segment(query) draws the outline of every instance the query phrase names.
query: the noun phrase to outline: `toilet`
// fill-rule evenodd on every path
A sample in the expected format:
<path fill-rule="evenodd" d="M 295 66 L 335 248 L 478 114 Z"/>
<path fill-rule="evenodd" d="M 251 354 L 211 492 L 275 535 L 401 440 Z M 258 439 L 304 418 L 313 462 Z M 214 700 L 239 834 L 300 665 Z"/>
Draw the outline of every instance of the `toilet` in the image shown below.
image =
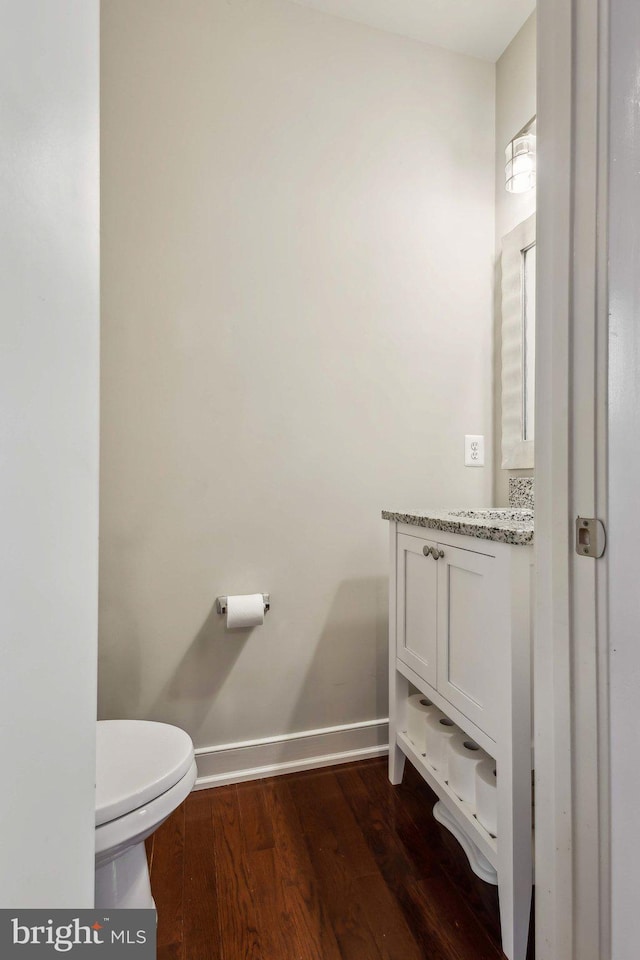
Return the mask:
<path fill-rule="evenodd" d="M 105 720 L 97 722 L 95 849 L 95 906 L 117 908 L 156 908 L 151 892 L 144 840 L 160 826 L 191 792 L 196 778 L 196 765 L 192 740 L 186 732 L 172 725 L 152 721 L 132 720 Z"/>

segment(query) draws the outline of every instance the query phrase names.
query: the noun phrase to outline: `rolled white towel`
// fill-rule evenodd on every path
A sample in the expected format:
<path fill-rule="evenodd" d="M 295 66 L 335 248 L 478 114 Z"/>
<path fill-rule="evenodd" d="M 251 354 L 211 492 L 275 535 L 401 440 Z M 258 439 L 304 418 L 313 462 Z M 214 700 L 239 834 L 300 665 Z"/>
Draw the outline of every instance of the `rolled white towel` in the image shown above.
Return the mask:
<path fill-rule="evenodd" d="M 448 769 L 449 785 L 456 795 L 475 809 L 476 795 L 476 768 L 488 758 L 488 754 L 476 743 L 462 731 L 448 741 Z"/>
<path fill-rule="evenodd" d="M 427 721 L 426 746 L 426 758 L 428 762 L 439 774 L 442 780 L 448 780 L 448 743 L 460 731 L 453 721 L 441 714 L 431 714 Z"/>
<path fill-rule="evenodd" d="M 421 755 L 426 753 L 426 740 L 427 720 L 433 713 L 440 713 L 431 701 L 421 693 L 410 696 L 407 702 L 407 736 Z"/>

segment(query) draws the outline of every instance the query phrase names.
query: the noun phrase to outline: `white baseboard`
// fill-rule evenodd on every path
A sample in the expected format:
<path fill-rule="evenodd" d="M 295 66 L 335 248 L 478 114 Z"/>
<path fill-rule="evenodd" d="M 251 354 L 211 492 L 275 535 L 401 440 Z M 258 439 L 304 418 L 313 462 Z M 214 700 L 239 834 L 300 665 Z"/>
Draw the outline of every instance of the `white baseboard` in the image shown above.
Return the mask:
<path fill-rule="evenodd" d="M 249 741 L 199 748 L 195 751 L 198 770 L 195 790 L 339 764 L 388 754 L 388 719 L 384 718 Z"/>

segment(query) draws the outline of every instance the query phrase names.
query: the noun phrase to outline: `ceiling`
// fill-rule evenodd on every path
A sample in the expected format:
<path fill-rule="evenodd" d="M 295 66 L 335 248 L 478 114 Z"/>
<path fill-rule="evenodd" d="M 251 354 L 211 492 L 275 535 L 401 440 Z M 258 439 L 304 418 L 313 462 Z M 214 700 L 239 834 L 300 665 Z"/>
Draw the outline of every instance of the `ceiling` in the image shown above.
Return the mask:
<path fill-rule="evenodd" d="M 535 8 L 535 0 L 293 0 L 298 3 L 320 11 L 493 62 L 497 60 L 506 47 Z"/>

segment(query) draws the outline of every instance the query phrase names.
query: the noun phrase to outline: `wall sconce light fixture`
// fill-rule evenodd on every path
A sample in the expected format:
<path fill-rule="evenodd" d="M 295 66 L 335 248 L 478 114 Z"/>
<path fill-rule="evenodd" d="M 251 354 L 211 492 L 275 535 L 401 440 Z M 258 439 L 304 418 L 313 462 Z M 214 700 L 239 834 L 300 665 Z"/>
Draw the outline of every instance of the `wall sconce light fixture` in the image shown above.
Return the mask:
<path fill-rule="evenodd" d="M 535 115 L 530 122 L 510 141 L 505 151 L 505 184 L 507 192 L 516 193 L 524 193 L 534 188 L 536 184 L 536 152 Z"/>

